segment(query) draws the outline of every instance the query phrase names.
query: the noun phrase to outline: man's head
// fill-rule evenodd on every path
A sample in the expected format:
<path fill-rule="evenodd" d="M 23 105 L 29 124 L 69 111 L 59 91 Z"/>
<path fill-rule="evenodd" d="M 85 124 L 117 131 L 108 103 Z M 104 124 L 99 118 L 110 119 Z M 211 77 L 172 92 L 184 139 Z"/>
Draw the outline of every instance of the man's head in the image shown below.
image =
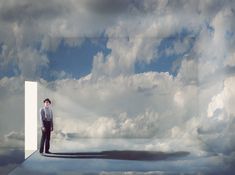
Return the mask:
<path fill-rule="evenodd" d="M 52 103 L 51 102 L 49 98 L 47 98 L 43 101 L 44 103 L 45 108 L 46 107 L 50 107 L 48 106 Z"/>

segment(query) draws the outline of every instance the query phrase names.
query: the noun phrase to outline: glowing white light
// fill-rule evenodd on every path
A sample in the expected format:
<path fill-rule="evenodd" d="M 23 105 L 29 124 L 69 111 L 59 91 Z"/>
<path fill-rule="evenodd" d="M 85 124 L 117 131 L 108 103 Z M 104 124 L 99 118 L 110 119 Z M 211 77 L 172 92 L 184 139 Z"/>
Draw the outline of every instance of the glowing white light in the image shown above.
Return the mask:
<path fill-rule="evenodd" d="M 25 159 L 30 156 L 33 152 L 37 150 L 37 108 L 37 82 L 33 82 L 25 81 Z"/>

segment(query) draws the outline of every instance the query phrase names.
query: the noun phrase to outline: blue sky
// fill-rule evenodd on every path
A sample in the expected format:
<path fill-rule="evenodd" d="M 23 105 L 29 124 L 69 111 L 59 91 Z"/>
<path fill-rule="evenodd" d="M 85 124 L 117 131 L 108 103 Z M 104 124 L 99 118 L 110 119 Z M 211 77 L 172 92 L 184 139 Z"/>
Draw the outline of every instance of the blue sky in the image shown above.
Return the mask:
<path fill-rule="evenodd" d="M 96 41 L 91 41 L 95 39 L 85 38 L 83 42 L 77 46 L 73 47 L 70 46 L 63 41 L 61 42 L 56 51 L 47 53 L 47 55 L 50 61 L 49 66 L 49 70 L 47 71 L 64 71 L 70 75 L 74 78 L 79 79 L 80 77 L 88 75 L 91 71 L 92 70 L 93 58 L 98 52 L 102 52 L 108 54 L 109 50 L 104 47 L 106 45 L 107 39 L 103 37 L 99 37 L 101 38 L 95 38 Z M 48 80 L 54 80 L 52 79 L 56 77 L 50 77 L 50 73 L 43 76 L 43 77 Z"/>
<path fill-rule="evenodd" d="M 111 53 L 112 50 L 106 47 L 108 40 L 109 39 L 102 34 L 94 38 L 85 37 L 81 38 L 73 38 L 76 40 L 81 40 L 81 43 L 77 44 L 73 46 L 68 44 L 65 40 L 61 40 L 56 50 L 48 51 L 43 53 L 48 57 L 49 61 L 48 67 L 43 70 L 40 76 L 49 82 L 58 78 L 53 72 L 59 72 L 63 71 L 69 75 L 73 78 L 78 79 L 91 73 L 93 61 L 94 56 L 99 52 L 102 52 L 105 56 Z M 155 54 L 150 63 L 146 63 L 138 60 L 135 64 L 135 73 L 140 73 L 152 71 L 155 72 L 168 72 L 174 76 L 176 76 L 182 59 L 190 52 L 194 44 L 195 40 L 196 34 L 187 30 L 183 28 L 182 30 L 163 39 L 160 44 L 155 46 Z M 7 68 L 0 70 L 0 77 L 8 76 L 9 77 L 16 75 L 20 73 L 18 67 L 15 62 L 11 62 L 11 64 L 7 64 Z M 187 47 L 183 52 L 177 53 L 173 52 L 169 54 L 165 52 L 170 49 L 174 49 L 174 44 L 178 42 L 182 43 L 185 38 L 191 38 L 191 39 Z M 41 50 L 38 46 L 37 50 Z"/>
<path fill-rule="evenodd" d="M 108 38 L 102 35 L 95 38 L 84 37 L 79 39 L 83 40 L 78 45 L 72 46 L 66 43 L 65 40 L 61 40 L 58 47 L 54 50 L 50 51 L 46 51 L 45 53 L 49 60 L 49 63 L 47 68 L 43 70 L 41 77 L 49 81 L 54 80 L 58 77 L 50 73 L 55 71 L 58 72 L 63 71 L 68 74 L 73 78 L 78 79 L 91 73 L 93 61 L 94 56 L 99 52 L 102 52 L 105 56 L 111 53 L 111 49 L 107 49 L 106 45 L 108 41 Z M 176 76 L 181 61 L 185 54 L 191 51 L 195 40 L 195 35 L 192 36 L 193 33 L 183 29 L 181 31 L 166 38 L 161 41 L 160 45 L 155 47 L 155 55 L 150 63 L 136 62 L 135 67 L 135 73 L 140 73 L 152 71 L 157 72 L 168 72 L 173 75 Z M 191 37 L 192 39 L 189 44 L 188 48 L 183 52 L 176 54 L 177 53 L 167 54 L 165 50 L 173 49 L 175 41 L 183 42 L 183 38 Z M 8 76 L 9 77 L 19 74 L 18 66 L 13 62 L 10 64 L 8 64 L 8 67 L 0 72 L 0 77 Z M 173 65 L 177 63 L 178 65 L 174 70 Z"/>
<path fill-rule="evenodd" d="M 111 53 L 111 50 L 106 47 L 107 41 L 108 39 L 103 36 L 101 36 L 94 39 L 92 38 L 85 38 L 80 44 L 75 46 L 71 46 L 62 41 L 61 42 L 58 47 L 55 51 L 47 52 L 46 55 L 50 61 L 49 65 L 49 69 L 48 69 L 42 73 L 42 77 L 48 80 L 55 80 L 56 77 L 50 74 L 49 72 L 54 71 L 58 72 L 63 71 L 70 75 L 74 78 L 78 79 L 91 73 L 93 61 L 94 56 L 99 52 L 102 52 L 105 56 Z M 193 37 L 188 48 L 184 52 L 176 54 L 172 53 L 173 54 L 166 54 L 166 49 L 172 49 L 175 42 L 177 41 L 182 42 L 183 39 L 192 34 L 182 29 L 182 31 L 174 35 L 170 36 L 166 38 L 161 41 L 160 45 L 155 47 L 155 52 L 159 53 L 154 57 L 150 63 L 137 62 L 135 65 L 135 73 L 140 73 L 152 71 L 157 72 L 168 72 L 174 76 L 176 76 L 178 70 L 180 66 L 180 63 L 185 54 L 187 54 L 191 49 L 195 40 Z M 173 65 L 178 63 L 178 66 L 174 70 Z"/>
<path fill-rule="evenodd" d="M 155 48 L 155 49 L 158 54 L 149 64 L 145 64 L 137 62 L 136 67 L 136 73 L 148 72 L 149 71 L 164 72 L 168 72 L 174 76 L 176 76 L 180 67 L 181 62 L 184 58 L 184 56 L 191 52 L 192 49 L 194 45 L 196 37 L 196 34 L 187 30 L 183 28 L 182 30 L 165 38 L 161 41 L 159 46 Z M 187 38 L 191 39 L 186 48 L 183 52 L 176 53 L 175 51 L 169 54 L 165 52 L 170 49 L 174 49 L 174 45 L 177 41 L 178 42 L 182 43 L 184 39 L 188 39 Z"/>

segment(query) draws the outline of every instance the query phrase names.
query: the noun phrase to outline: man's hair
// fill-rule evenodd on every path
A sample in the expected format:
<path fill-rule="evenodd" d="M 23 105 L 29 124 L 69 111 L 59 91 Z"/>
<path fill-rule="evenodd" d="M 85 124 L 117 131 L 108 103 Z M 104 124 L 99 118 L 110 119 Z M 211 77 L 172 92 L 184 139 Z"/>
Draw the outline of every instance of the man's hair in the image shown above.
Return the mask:
<path fill-rule="evenodd" d="M 46 101 L 50 103 L 51 105 L 51 102 L 49 98 L 47 98 L 43 101 L 45 104 Z"/>

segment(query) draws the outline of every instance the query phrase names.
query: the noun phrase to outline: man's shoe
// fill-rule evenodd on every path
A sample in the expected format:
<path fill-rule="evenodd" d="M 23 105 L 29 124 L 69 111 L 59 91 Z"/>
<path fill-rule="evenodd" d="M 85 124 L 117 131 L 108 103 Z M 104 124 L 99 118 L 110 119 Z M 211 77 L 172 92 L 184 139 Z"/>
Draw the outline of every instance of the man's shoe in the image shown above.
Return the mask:
<path fill-rule="evenodd" d="M 44 153 L 51 154 L 51 152 L 49 151 L 47 151 Z"/>

